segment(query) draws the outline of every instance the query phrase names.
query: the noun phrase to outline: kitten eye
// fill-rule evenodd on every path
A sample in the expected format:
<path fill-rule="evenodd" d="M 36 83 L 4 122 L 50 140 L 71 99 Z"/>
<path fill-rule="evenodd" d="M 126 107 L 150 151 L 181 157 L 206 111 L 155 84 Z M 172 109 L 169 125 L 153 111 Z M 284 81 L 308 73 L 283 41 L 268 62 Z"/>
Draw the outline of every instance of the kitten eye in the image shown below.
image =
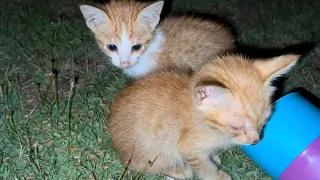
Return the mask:
<path fill-rule="evenodd" d="M 117 46 L 113 44 L 108 44 L 110 45 L 106 45 L 106 48 L 111 51 L 117 51 Z"/>
<path fill-rule="evenodd" d="M 230 126 L 231 129 L 235 131 L 238 131 L 242 129 L 242 128 L 234 126 Z"/>
<path fill-rule="evenodd" d="M 135 51 L 139 51 L 142 47 L 142 45 L 141 44 L 137 44 L 133 46 L 132 45 L 132 50 Z"/>

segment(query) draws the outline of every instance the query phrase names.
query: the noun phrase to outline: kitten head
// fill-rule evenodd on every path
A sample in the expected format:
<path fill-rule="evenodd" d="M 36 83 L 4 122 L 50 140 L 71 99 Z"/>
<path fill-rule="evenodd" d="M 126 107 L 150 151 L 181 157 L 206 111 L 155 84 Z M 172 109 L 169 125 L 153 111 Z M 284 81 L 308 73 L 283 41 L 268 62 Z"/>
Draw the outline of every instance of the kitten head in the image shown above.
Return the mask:
<path fill-rule="evenodd" d="M 80 8 L 88 26 L 95 35 L 97 42 L 104 53 L 110 57 L 113 65 L 122 68 L 129 68 L 135 65 L 138 61 L 140 56 L 143 54 L 154 35 L 155 29 L 160 19 L 160 15 L 163 5 L 162 1 L 150 5 L 144 3 L 131 1 L 125 0 L 127 1 L 112 1 L 108 4 L 102 6 L 98 8 L 86 5 L 81 5 Z"/>
<path fill-rule="evenodd" d="M 258 143 L 262 129 L 271 114 L 271 108 L 270 100 L 274 90 L 271 84 L 273 80 L 287 72 L 299 59 L 299 55 L 285 55 L 265 60 L 259 59 L 250 61 L 240 56 L 229 56 L 231 55 L 215 59 L 210 63 L 206 65 L 196 74 L 193 80 L 194 86 L 194 96 L 195 108 L 200 114 L 206 126 L 214 130 L 218 129 L 226 133 L 232 138 L 232 142 L 239 145 L 254 144 Z"/>

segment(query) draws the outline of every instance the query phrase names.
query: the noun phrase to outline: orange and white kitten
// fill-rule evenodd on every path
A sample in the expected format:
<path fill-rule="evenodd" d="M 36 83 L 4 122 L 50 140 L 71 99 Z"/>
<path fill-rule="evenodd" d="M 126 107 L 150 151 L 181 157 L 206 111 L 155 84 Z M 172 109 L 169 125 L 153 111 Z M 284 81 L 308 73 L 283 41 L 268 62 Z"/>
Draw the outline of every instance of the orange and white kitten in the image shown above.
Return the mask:
<path fill-rule="evenodd" d="M 160 174 L 174 178 L 183 179 L 192 177 L 194 171 L 201 179 L 208 180 L 232 179 L 227 173 L 217 169 L 216 164 L 220 163 L 219 156 L 213 155 L 215 163 L 210 160 L 209 156 L 217 150 L 236 145 L 256 144 L 259 140 L 260 133 L 271 113 L 271 105 L 270 100 L 274 90 L 271 84 L 272 80 L 288 71 L 297 61 L 299 56 L 290 54 L 268 59 L 258 59 L 251 61 L 241 56 L 231 55 L 214 58 L 191 76 L 173 71 L 161 71 L 150 74 L 140 79 L 120 92 L 119 96 L 113 104 L 109 121 L 107 125 L 113 145 L 122 162 L 126 164 L 130 161 L 129 168 L 133 170 Z"/>
<path fill-rule="evenodd" d="M 113 65 L 123 69 L 125 73 L 132 77 L 140 77 L 149 73 L 154 70 L 164 68 L 180 68 L 189 70 L 193 70 L 209 57 L 232 50 L 234 46 L 234 37 L 230 30 L 223 25 L 215 22 L 188 17 L 170 17 L 165 19 L 158 25 L 164 2 L 160 1 L 152 4 L 149 3 L 137 2 L 130 0 L 112 0 L 107 4 L 103 5 L 98 8 L 86 5 L 81 5 L 80 8 L 88 26 L 94 34 L 97 41 L 103 52 L 110 57 Z"/>

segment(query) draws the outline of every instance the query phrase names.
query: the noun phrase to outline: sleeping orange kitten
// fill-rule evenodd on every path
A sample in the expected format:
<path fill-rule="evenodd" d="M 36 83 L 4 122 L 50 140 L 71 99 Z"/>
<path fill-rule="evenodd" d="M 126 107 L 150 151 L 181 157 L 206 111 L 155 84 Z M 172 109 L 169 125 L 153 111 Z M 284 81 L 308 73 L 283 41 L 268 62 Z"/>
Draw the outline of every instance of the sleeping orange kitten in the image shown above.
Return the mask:
<path fill-rule="evenodd" d="M 147 74 L 156 69 L 172 67 L 193 70 L 209 57 L 232 50 L 234 46 L 234 38 L 230 30 L 224 26 L 215 22 L 187 17 L 173 17 L 167 18 L 158 25 L 164 2 L 160 1 L 152 4 L 148 3 L 137 2 L 130 0 L 111 0 L 110 3 L 103 5 L 98 8 L 86 5 L 81 5 L 80 8 L 88 26 L 94 34 L 97 41 L 103 52 L 110 57 L 113 65 L 123 69 L 125 73 L 132 77 L 139 77 Z"/>
<path fill-rule="evenodd" d="M 164 175 L 172 178 L 185 179 L 193 176 L 193 172 L 203 180 L 214 180 L 231 179 L 227 173 L 217 169 L 216 164 L 221 164 L 218 155 L 213 155 L 215 163 L 210 162 L 209 155 L 217 150 L 234 145 L 241 145 L 256 144 L 259 140 L 260 133 L 271 113 L 270 97 L 275 89 L 271 86 L 271 81 L 288 71 L 297 61 L 300 56 L 291 54 L 267 59 L 258 59 L 251 61 L 241 56 L 231 55 L 215 58 L 206 64 L 191 77 L 187 75 L 172 71 L 152 73 L 138 80 L 127 88 L 121 91 L 119 96 L 112 106 L 111 115 L 107 126 L 115 149 L 121 160 L 125 164 L 130 162 L 129 169 Z"/>

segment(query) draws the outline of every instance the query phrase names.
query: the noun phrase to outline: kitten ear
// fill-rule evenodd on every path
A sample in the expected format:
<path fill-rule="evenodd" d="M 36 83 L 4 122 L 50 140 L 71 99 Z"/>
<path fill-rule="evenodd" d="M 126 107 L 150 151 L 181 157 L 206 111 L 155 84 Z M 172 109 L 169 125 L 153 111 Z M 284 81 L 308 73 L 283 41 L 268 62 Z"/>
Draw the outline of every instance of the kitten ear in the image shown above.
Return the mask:
<path fill-rule="evenodd" d="M 238 118 L 235 119 L 234 114 L 235 113 L 243 114 L 243 109 L 240 101 L 234 97 L 230 90 L 222 86 L 216 85 L 210 85 L 206 86 L 200 86 L 196 87 L 195 91 L 196 95 L 196 109 L 203 113 L 204 117 L 212 120 L 218 128 L 222 128 L 220 126 L 232 125 L 237 127 L 243 125 L 241 124 L 245 123 Z"/>
<path fill-rule="evenodd" d="M 231 98 L 232 94 L 231 93 L 228 89 L 221 86 L 215 85 L 209 85 L 207 86 L 200 86 L 196 87 L 196 104 L 199 106 L 217 106 L 221 107 L 222 106 L 226 106 L 228 102 L 226 101 Z"/>
<path fill-rule="evenodd" d="M 148 27 L 152 28 L 153 29 L 157 26 L 160 20 L 160 16 L 164 3 L 163 1 L 159 1 L 159 2 L 153 4 L 143 9 L 138 15 L 137 20 L 140 22 L 138 23 L 142 23 Z"/>
<path fill-rule="evenodd" d="M 82 5 L 81 4 L 80 9 L 86 21 L 87 26 L 93 31 L 96 31 L 110 24 L 110 20 L 108 16 L 105 12 L 98 8 L 87 5 Z"/>
<path fill-rule="evenodd" d="M 272 58 L 264 61 L 258 60 L 253 63 L 254 65 L 257 69 L 259 73 L 264 84 L 265 85 L 269 85 L 272 81 L 278 77 L 279 77 L 288 72 L 296 63 L 299 59 L 301 55 L 287 54 L 289 55 L 284 55 Z"/>

